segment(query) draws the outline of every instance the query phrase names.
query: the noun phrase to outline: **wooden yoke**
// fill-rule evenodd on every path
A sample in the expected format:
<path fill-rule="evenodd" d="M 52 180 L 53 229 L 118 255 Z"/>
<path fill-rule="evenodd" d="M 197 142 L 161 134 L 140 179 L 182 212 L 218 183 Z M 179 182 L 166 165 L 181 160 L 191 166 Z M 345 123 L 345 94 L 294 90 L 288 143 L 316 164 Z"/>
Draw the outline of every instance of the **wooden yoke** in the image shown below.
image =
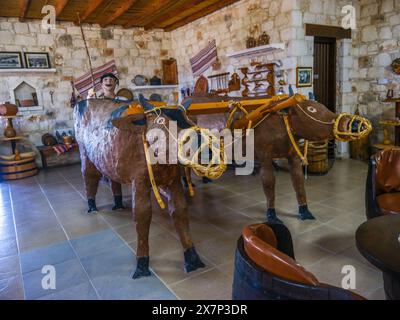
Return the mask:
<path fill-rule="evenodd" d="M 233 129 L 243 129 L 247 128 L 250 121 L 253 125 L 258 123 L 260 121 L 266 116 L 270 113 L 279 111 L 286 108 L 290 107 L 298 103 L 306 100 L 306 97 L 300 94 L 296 94 L 284 100 L 276 99 L 272 99 L 267 103 L 261 106 L 247 115 L 240 119 L 236 121 L 233 125 Z M 279 97 L 278 95 L 274 97 Z"/>

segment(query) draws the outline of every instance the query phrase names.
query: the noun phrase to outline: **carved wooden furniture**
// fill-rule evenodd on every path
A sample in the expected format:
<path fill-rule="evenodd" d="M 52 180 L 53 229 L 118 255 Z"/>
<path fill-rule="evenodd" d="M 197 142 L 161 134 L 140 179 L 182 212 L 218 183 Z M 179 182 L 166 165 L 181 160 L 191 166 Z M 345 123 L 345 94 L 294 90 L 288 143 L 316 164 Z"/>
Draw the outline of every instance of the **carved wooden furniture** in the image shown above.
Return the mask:
<path fill-rule="evenodd" d="M 374 218 L 383 215 L 396 213 L 400 215 L 400 148 L 394 148 L 381 151 L 370 157 L 369 168 L 367 178 L 365 199 L 366 201 L 366 215 L 368 219 Z"/>
<path fill-rule="evenodd" d="M 178 84 L 178 75 L 177 62 L 175 59 L 171 58 L 167 60 L 162 60 L 162 65 L 163 75 L 162 79 L 163 85 L 174 85 Z"/>
<path fill-rule="evenodd" d="M 266 224 L 251 225 L 244 228 L 242 235 L 238 241 L 235 258 L 235 265 L 232 296 L 233 300 L 303 300 L 307 299 L 330 300 L 362 300 L 362 297 L 350 291 L 340 288 L 321 283 L 316 279 L 314 275 L 308 272 L 296 262 L 294 258 L 292 239 L 290 232 L 283 224 Z"/>
<path fill-rule="evenodd" d="M 386 299 L 391 300 L 400 300 L 400 253 L 399 249 L 400 243 L 400 215 L 387 215 L 372 219 L 362 224 L 356 231 L 356 245 L 361 254 L 372 264 L 381 270 L 383 274 L 384 287 Z"/>

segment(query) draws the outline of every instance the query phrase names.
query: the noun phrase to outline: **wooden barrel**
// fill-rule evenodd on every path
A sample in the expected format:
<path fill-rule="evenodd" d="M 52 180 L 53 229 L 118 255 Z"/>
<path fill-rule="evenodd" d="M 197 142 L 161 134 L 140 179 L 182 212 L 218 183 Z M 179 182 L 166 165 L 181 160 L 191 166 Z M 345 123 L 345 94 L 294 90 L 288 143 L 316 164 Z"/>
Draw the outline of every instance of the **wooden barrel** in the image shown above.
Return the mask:
<path fill-rule="evenodd" d="M 36 175 L 38 171 L 35 160 L 35 157 L 25 159 L 18 161 L 12 161 L 0 160 L 0 180 L 15 180 L 30 177 Z"/>
<path fill-rule="evenodd" d="M 329 171 L 328 150 L 328 140 L 322 140 L 324 141 L 310 142 L 309 141 L 308 154 L 307 158 L 309 163 L 307 169 L 309 173 L 314 174 L 325 174 Z"/>
<path fill-rule="evenodd" d="M 369 138 L 368 136 L 363 138 L 350 142 L 350 157 L 357 160 L 368 161 L 369 157 L 370 157 L 369 144 Z"/>
<path fill-rule="evenodd" d="M 237 248 L 235 253 L 234 276 L 232 288 L 232 299 L 235 300 L 359 300 L 361 297 L 349 291 L 336 287 L 328 285 L 316 286 L 312 286 L 295 282 L 281 278 L 267 272 L 260 268 L 249 258 L 245 252 L 243 242 L 242 236 L 238 241 Z"/>

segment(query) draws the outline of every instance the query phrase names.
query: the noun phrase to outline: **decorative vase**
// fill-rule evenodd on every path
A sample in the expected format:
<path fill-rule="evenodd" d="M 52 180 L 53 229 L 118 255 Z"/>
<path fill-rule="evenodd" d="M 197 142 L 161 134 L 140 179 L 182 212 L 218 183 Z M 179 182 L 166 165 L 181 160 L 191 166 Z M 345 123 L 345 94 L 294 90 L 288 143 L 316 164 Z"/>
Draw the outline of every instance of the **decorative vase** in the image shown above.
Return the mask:
<path fill-rule="evenodd" d="M 12 138 L 16 136 L 16 132 L 14 128 L 13 127 L 12 118 L 8 118 L 7 121 L 7 125 L 4 132 L 4 136 L 7 138 Z"/>
<path fill-rule="evenodd" d="M 268 45 L 270 41 L 270 36 L 265 32 L 263 32 L 262 35 L 260 35 L 258 42 L 258 46 Z"/>
<path fill-rule="evenodd" d="M 255 38 L 251 37 L 248 37 L 246 41 L 246 48 L 252 48 L 257 46 L 257 42 Z"/>

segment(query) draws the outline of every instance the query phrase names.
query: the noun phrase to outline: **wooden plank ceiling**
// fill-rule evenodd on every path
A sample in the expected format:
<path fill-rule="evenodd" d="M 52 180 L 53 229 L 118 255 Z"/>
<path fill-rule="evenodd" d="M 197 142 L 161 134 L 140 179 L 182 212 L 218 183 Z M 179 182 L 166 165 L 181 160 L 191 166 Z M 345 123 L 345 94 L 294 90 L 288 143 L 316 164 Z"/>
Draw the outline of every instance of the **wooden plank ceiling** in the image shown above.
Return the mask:
<path fill-rule="evenodd" d="M 78 13 L 82 23 L 96 23 L 104 27 L 112 25 L 120 25 L 126 28 L 137 27 L 143 27 L 146 29 L 161 28 L 167 31 L 171 31 L 191 22 L 214 12 L 240 0 L 177 0 L 173 1 L 169 0 L 92 0 L 88 1 L 76 0 L 0 0 L 0 17 L 17 17 L 22 21 L 27 21 L 30 19 L 40 19 L 44 16 L 41 12 L 43 6 L 48 5 L 55 5 L 57 15 L 57 21 L 72 21 L 78 25 Z"/>

